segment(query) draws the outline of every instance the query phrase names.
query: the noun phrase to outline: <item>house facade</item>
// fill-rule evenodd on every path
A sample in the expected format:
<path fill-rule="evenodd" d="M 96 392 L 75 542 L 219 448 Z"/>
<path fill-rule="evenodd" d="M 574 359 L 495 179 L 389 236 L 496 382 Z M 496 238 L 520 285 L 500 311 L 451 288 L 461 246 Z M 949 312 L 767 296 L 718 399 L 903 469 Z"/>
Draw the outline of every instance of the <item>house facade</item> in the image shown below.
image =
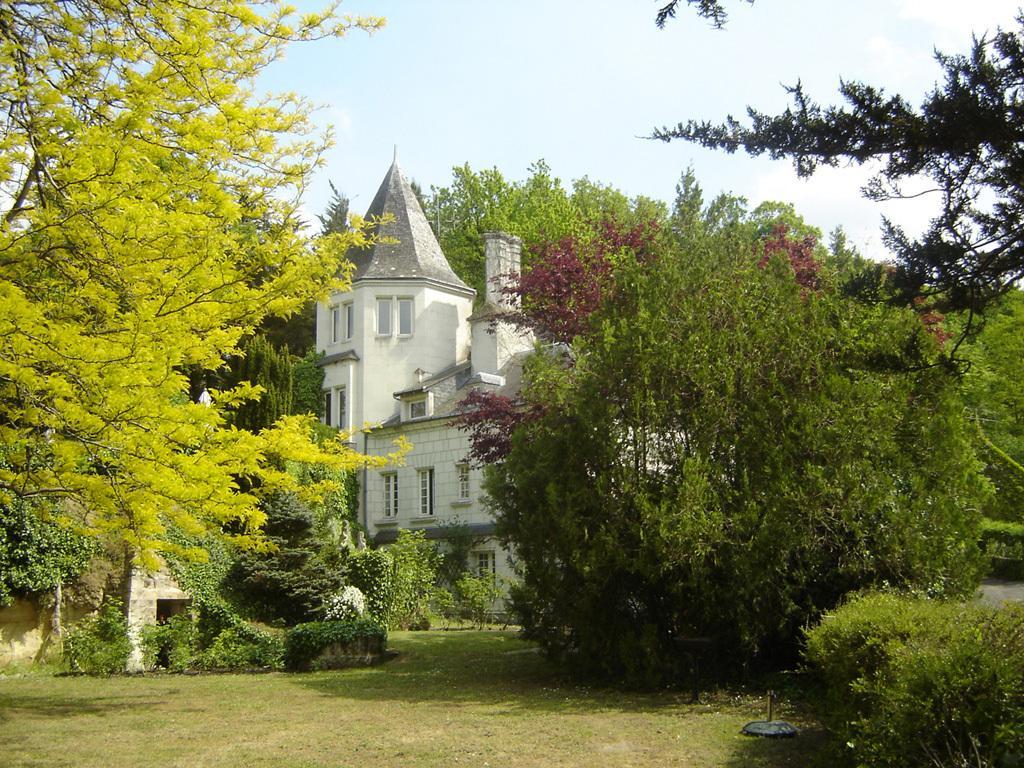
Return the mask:
<path fill-rule="evenodd" d="M 518 391 L 523 358 L 533 350 L 533 338 L 501 319 L 512 307 L 502 290 L 503 282 L 520 267 L 520 241 L 503 233 L 486 233 L 487 292 L 482 299 L 452 271 L 410 186 L 395 161 L 389 169 L 365 217 L 374 224 L 376 243 L 347 253 L 355 268 L 349 292 L 335 292 L 317 306 L 316 349 L 322 353 L 324 422 L 351 433 L 355 449 L 372 456 L 393 453 L 395 440 L 403 436 L 413 445 L 401 466 L 362 470 L 359 505 L 360 521 L 376 544 L 393 543 L 401 529 L 424 530 L 428 539 L 444 540 L 453 525 L 468 526 L 475 542 L 469 565 L 473 571 L 511 577 L 508 555 L 494 538 L 494 523 L 482 496 L 482 470 L 469 463 L 469 437 L 450 423 L 469 390 L 482 388 L 508 395 Z"/>

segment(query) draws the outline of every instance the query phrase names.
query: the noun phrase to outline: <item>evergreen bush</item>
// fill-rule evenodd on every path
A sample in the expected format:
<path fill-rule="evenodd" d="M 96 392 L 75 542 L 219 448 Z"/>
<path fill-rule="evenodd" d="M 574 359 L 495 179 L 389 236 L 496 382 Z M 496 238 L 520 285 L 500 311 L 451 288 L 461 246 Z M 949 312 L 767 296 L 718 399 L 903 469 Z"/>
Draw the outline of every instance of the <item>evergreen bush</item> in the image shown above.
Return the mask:
<path fill-rule="evenodd" d="M 871 594 L 857 598 L 831 613 L 806 634 L 806 659 L 825 684 L 822 716 L 844 746 L 846 764 L 882 768 L 915 768 L 922 765 L 987 767 L 1017 765 L 1024 763 L 1024 605 L 1008 605 L 1001 609 L 886 594 Z"/>
<path fill-rule="evenodd" d="M 399 531 L 397 540 L 386 549 L 353 551 L 349 556 L 346 566 L 347 582 L 359 588 L 365 595 L 367 614 L 390 629 L 407 629 L 415 625 L 422 626 L 428 615 L 430 602 L 437 580 L 439 556 L 436 550 L 427 540 L 424 531 Z"/>
<path fill-rule="evenodd" d="M 325 595 L 335 594 L 342 584 L 340 568 L 324 559 L 316 529 L 313 510 L 294 494 L 280 493 L 269 497 L 260 504 L 268 516 L 264 528 L 267 539 L 277 547 L 273 552 L 248 551 L 239 553 L 224 582 L 230 588 L 230 596 L 248 617 L 261 622 L 291 625 L 319 617 Z"/>

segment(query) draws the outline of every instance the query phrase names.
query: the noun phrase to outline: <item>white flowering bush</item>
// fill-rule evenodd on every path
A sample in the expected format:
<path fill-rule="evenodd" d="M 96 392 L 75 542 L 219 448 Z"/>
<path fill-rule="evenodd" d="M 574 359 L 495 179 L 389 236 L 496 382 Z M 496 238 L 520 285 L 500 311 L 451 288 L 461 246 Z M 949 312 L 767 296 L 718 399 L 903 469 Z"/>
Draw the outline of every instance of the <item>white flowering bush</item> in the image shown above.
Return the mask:
<path fill-rule="evenodd" d="M 330 598 L 325 604 L 324 617 L 328 620 L 353 620 L 362 617 L 366 612 L 366 600 L 362 591 L 354 586 L 346 586 L 343 590 Z"/>

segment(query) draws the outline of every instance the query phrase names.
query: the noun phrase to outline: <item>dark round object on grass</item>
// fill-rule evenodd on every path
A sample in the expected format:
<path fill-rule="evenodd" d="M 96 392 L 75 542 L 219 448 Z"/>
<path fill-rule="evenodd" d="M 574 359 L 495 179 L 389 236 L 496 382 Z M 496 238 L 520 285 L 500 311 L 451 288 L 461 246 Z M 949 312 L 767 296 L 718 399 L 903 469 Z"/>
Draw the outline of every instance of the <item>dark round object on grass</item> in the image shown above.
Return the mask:
<path fill-rule="evenodd" d="M 741 731 L 744 735 L 771 738 L 791 738 L 796 736 L 799 732 L 798 728 L 784 721 L 772 720 L 770 721 L 753 721 L 745 725 Z"/>

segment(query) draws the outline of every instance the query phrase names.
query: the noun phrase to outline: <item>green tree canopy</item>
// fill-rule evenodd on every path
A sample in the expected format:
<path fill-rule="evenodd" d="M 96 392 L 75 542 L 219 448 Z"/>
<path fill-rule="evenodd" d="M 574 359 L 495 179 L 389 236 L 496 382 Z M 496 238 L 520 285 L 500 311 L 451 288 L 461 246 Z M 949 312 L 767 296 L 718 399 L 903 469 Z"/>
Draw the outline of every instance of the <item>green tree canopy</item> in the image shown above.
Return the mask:
<path fill-rule="evenodd" d="M 600 303 L 569 355 L 534 355 L 526 372 L 521 419 L 504 462 L 491 471 L 487 486 L 495 505 L 500 535 L 514 547 L 531 604 L 531 630 L 546 647 L 596 674 L 645 684 L 662 683 L 680 672 L 680 638 L 712 637 L 712 655 L 726 667 L 792 657 L 801 627 L 851 590 L 882 583 L 938 594 L 967 595 L 975 585 L 981 563 L 976 542 L 978 509 L 986 491 L 953 380 L 933 365 L 939 347 L 927 326 L 910 310 L 850 301 L 836 290 L 827 265 L 817 264 L 804 239 L 773 231 L 760 238 L 757 215 L 718 226 L 714 204 L 689 212 L 696 224 L 612 256 Z M 893 356 L 905 361 L 899 372 L 878 362 Z M 694 201 L 700 191 L 692 186 L 683 199 Z"/>
<path fill-rule="evenodd" d="M 333 182 L 329 182 L 331 192 L 331 196 L 324 214 L 319 214 L 317 217 L 321 225 L 322 234 L 336 233 L 341 234 L 349 230 L 348 214 L 350 201 L 347 196 L 337 190 Z"/>
<path fill-rule="evenodd" d="M 985 512 L 993 518 L 1024 522 L 1024 385 L 1024 292 L 1016 289 L 1011 291 L 989 311 L 979 335 L 967 346 L 964 354 L 970 365 L 962 380 L 965 401 L 976 423 L 979 433 L 979 452 L 986 464 L 986 472 L 996 490 Z"/>
<path fill-rule="evenodd" d="M 631 199 L 619 190 L 584 178 L 574 181 L 570 192 L 542 159 L 531 165 L 525 181 L 508 181 L 497 168 L 474 171 L 468 164 L 453 168 L 453 178 L 450 186 L 433 189 L 424 211 L 434 228 L 443 251 L 457 274 L 482 295 L 485 278 L 483 232 L 502 231 L 521 237 L 524 247 L 524 266 L 528 266 L 536 249 L 547 243 L 571 236 L 577 237 L 596 232 L 602 221 L 611 220 L 624 224 L 666 218 L 667 212 L 662 203 L 641 197 Z"/>

